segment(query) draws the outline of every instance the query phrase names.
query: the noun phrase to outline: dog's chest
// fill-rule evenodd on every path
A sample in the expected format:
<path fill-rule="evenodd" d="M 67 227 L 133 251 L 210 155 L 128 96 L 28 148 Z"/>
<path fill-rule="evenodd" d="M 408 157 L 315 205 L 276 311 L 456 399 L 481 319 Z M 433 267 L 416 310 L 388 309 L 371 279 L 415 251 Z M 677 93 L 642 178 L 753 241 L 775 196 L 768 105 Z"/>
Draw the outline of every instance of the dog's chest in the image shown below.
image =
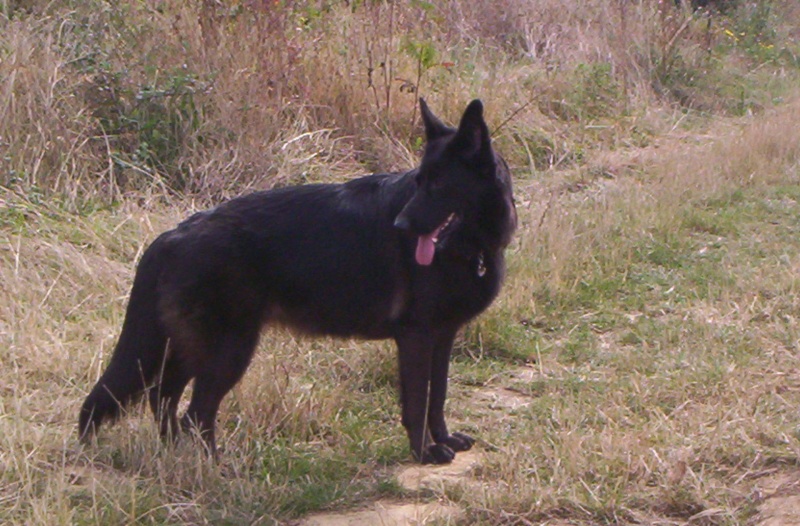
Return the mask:
<path fill-rule="evenodd" d="M 468 258 L 458 257 L 448 258 L 444 257 L 427 272 L 421 273 L 415 281 L 412 303 L 417 311 L 418 317 L 433 322 L 444 321 L 462 324 L 475 317 L 488 307 L 499 292 L 504 273 L 504 260 L 500 257 L 479 253 Z"/>

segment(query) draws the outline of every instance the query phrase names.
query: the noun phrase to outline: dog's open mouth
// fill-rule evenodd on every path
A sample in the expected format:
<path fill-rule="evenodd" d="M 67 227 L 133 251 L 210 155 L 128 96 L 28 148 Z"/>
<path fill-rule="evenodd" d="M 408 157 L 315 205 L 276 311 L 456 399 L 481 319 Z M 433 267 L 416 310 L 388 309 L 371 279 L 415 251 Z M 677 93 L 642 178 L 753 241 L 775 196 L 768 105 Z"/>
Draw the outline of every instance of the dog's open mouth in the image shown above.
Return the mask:
<path fill-rule="evenodd" d="M 437 243 L 442 232 L 456 220 L 456 213 L 451 213 L 441 225 L 440 225 L 429 234 L 419 236 L 417 244 L 415 257 L 418 264 L 425 266 L 430 265 L 433 260 Z"/>

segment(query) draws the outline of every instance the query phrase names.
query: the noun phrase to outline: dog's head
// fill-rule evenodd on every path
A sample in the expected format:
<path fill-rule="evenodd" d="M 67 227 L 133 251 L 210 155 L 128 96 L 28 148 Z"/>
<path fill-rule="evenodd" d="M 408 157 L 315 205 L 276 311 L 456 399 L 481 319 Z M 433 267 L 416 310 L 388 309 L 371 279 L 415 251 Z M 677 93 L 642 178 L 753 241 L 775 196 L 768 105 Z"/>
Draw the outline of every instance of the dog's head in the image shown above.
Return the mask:
<path fill-rule="evenodd" d="M 427 142 L 421 164 L 415 175 L 416 189 L 414 194 L 396 218 L 394 225 L 417 236 L 416 260 L 419 265 L 431 265 L 437 249 L 446 246 L 447 242 L 459 229 L 469 226 L 473 240 L 490 250 L 506 247 L 516 224 L 516 215 L 513 204 L 510 175 L 504 162 L 493 152 L 489 131 L 483 116 L 483 106 L 480 100 L 473 100 L 467 107 L 456 130 L 445 125 L 431 112 L 424 100 L 420 99 L 421 112 Z"/>

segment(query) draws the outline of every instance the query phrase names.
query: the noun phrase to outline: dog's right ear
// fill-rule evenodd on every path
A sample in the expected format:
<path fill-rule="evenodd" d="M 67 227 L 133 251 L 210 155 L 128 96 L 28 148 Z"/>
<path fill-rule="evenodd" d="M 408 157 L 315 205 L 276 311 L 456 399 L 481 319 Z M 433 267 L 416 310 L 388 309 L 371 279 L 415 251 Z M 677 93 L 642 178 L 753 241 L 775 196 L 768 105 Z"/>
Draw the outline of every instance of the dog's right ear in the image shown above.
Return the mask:
<path fill-rule="evenodd" d="M 486 123 L 483 117 L 483 106 L 481 101 L 477 99 L 471 102 L 467 107 L 463 115 L 455 137 L 452 143 L 458 145 L 459 150 L 464 157 L 479 161 L 483 161 L 494 164 L 494 156 L 491 150 L 491 140 L 489 131 Z"/>
<path fill-rule="evenodd" d="M 429 142 L 454 132 L 454 130 L 443 123 L 431 112 L 427 104 L 423 98 L 419 98 L 422 119 L 424 124 L 426 139 Z"/>

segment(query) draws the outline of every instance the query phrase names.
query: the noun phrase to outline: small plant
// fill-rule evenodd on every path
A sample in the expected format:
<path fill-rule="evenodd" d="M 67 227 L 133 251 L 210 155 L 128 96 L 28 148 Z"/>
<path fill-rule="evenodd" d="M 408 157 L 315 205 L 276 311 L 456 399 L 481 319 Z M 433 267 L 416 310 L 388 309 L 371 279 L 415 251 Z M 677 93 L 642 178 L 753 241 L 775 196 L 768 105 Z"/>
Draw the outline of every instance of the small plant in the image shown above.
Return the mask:
<path fill-rule="evenodd" d="M 612 69 L 612 65 L 608 63 L 594 63 L 588 64 L 582 63 L 577 66 L 574 73 L 575 80 L 572 89 L 567 98 L 578 113 L 580 120 L 585 121 L 610 116 L 616 109 L 621 91 Z"/>
<path fill-rule="evenodd" d="M 403 48 L 407 55 L 414 59 L 417 65 L 417 74 L 414 83 L 404 82 L 403 86 L 408 91 L 416 94 L 420 93 L 420 86 L 422 78 L 425 72 L 437 65 L 437 55 L 436 50 L 432 43 L 428 41 L 422 42 L 417 42 L 407 37 L 403 44 Z M 416 110 L 417 106 L 416 103 L 413 107 L 411 123 L 412 129 L 416 119 Z"/>
<path fill-rule="evenodd" d="M 781 51 L 786 49 L 775 44 L 777 35 L 774 9 L 771 0 L 762 2 L 749 2 L 741 4 L 732 16 L 728 18 L 728 22 L 721 32 L 728 43 L 743 51 L 754 60 L 760 63 L 779 60 L 782 55 Z"/>
<path fill-rule="evenodd" d="M 139 186 L 136 182 L 142 175 L 149 174 L 143 184 L 150 184 L 157 173 L 169 186 L 177 190 L 182 190 L 186 184 L 184 169 L 180 164 L 180 158 L 189 140 L 203 140 L 195 136 L 200 124 L 200 112 L 195 100 L 200 82 L 190 73 L 179 71 L 163 80 L 156 78 L 154 83 L 136 86 L 121 72 L 102 72 L 94 75 L 92 84 L 87 87 L 91 108 L 101 130 L 100 135 L 107 140 L 120 174 L 126 174 L 123 180 L 117 182 L 123 186 Z"/>

